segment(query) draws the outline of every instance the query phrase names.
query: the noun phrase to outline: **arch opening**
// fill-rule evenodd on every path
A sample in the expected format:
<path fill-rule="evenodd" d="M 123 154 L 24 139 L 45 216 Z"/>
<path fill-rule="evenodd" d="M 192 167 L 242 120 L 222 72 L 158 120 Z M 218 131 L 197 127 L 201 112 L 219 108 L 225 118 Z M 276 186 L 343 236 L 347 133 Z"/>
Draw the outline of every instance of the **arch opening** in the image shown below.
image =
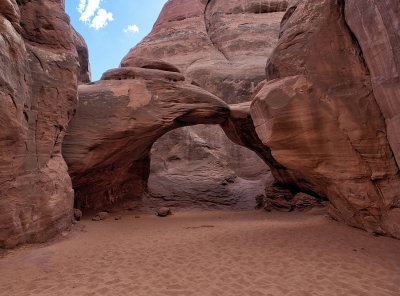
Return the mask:
<path fill-rule="evenodd" d="M 265 187 L 268 181 L 273 181 L 272 173 L 266 163 L 254 152 L 244 147 L 234 144 L 233 145 L 218 125 L 213 126 L 197 125 L 189 128 L 185 127 L 169 132 L 161 137 L 154 143 L 150 154 L 151 160 L 147 194 L 143 201 L 146 207 L 158 207 L 165 206 L 178 208 L 215 209 L 225 209 L 236 210 L 253 209 L 256 205 L 256 197 L 265 194 Z M 229 145 L 223 145 L 229 141 Z"/>

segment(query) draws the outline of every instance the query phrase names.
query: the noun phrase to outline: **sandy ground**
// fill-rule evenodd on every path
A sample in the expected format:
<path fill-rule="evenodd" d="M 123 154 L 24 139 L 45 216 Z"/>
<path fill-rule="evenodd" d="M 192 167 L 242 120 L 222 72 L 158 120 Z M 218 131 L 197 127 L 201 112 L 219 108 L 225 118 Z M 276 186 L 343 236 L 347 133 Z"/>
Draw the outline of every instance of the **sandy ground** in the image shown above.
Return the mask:
<path fill-rule="evenodd" d="M 161 218 L 151 215 L 125 216 L 119 222 L 112 219 L 98 222 L 87 221 L 79 222 L 86 227 L 83 231 L 75 230 L 62 240 L 45 245 L 28 247 L 13 251 L 0 259 L 0 295 L 12 296 L 17 295 L 132 295 L 136 296 L 177 295 L 230 295 L 250 296 L 273 295 L 328 295 L 332 296 L 347 295 L 400 295 L 400 241 L 384 237 L 375 237 L 362 231 L 344 226 L 327 218 L 320 209 L 305 213 L 268 213 L 261 211 L 229 212 L 182 212 L 167 218 Z"/>

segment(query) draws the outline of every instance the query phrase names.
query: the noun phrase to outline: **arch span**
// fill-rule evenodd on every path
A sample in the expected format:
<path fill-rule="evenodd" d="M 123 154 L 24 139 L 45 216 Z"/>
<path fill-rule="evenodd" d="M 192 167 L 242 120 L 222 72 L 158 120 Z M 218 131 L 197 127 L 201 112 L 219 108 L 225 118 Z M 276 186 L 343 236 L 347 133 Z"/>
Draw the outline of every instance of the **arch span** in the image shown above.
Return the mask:
<path fill-rule="evenodd" d="M 144 68 L 142 60 L 140 65 L 128 66 L 106 72 L 100 81 L 79 87 L 79 104 L 73 120 L 70 125 L 63 147 L 63 154 L 68 164 L 75 191 L 76 207 L 96 209 L 129 199 L 140 198 L 146 189 L 150 166 L 150 150 L 154 142 L 164 134 L 176 128 L 199 124 L 222 124 L 227 120 L 230 114 L 229 106 L 217 97 L 196 86 L 186 83 L 180 73 L 159 69 Z"/>

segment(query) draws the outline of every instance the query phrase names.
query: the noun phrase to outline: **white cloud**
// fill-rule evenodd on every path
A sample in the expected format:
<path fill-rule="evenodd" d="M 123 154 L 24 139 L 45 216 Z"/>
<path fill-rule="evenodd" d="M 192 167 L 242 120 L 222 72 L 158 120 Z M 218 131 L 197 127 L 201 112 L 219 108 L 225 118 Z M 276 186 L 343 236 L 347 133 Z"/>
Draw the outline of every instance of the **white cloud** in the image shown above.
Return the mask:
<path fill-rule="evenodd" d="M 97 14 L 92 20 L 90 27 L 94 28 L 97 30 L 104 27 L 108 24 L 109 21 L 113 21 L 113 14 L 110 12 L 108 12 L 104 9 L 99 9 L 97 12 Z"/>
<path fill-rule="evenodd" d="M 125 29 L 124 30 L 125 33 L 130 32 L 138 33 L 140 31 L 138 26 L 136 25 L 131 25 L 129 26 Z"/>
<path fill-rule="evenodd" d="M 80 21 L 87 23 L 90 27 L 97 30 L 106 26 L 109 21 L 113 21 L 113 14 L 100 7 L 101 0 L 80 0 L 79 7 L 78 5 L 77 9 L 81 14 Z"/>
<path fill-rule="evenodd" d="M 79 6 L 77 7 L 78 11 L 82 14 L 85 9 L 86 5 L 86 0 L 80 0 Z"/>
<path fill-rule="evenodd" d="M 80 20 L 83 22 L 89 22 L 91 18 L 95 15 L 96 11 L 100 8 L 100 1 L 102 0 L 81 0 L 81 1 L 77 10 L 81 12 Z"/>

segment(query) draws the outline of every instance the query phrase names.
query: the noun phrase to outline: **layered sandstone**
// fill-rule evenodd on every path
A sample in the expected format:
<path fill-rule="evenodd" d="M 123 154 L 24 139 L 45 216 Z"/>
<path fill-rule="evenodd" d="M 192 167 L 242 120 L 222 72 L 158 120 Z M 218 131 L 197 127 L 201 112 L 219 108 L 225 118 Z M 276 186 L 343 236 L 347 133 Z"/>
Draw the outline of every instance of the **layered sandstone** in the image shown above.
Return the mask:
<path fill-rule="evenodd" d="M 270 147 L 273 158 L 295 177 L 290 181 L 282 180 L 284 184 L 297 186 L 302 190 L 311 191 L 330 200 L 330 214 L 337 219 L 351 225 L 371 231 L 400 237 L 399 205 L 400 183 L 398 168 L 393 152 L 396 148 L 396 132 L 390 132 L 390 125 L 397 119 L 396 107 L 386 112 L 384 108 L 398 100 L 395 95 L 398 84 L 393 64 L 397 60 L 386 56 L 394 53 L 398 45 L 395 29 L 381 23 L 381 19 L 376 16 L 368 21 L 377 23 L 377 27 L 364 24 L 369 15 L 383 13 L 374 6 L 384 7 L 391 1 L 383 1 L 377 6 L 332 0 L 307 1 L 292 1 L 283 19 L 279 42 L 266 67 L 267 81 L 256 95 L 251 108 L 251 113 L 257 132 L 264 145 Z M 345 21 L 344 11 L 347 19 L 360 38 L 361 48 Z M 388 12 L 388 23 L 398 24 L 398 20 L 393 20 L 395 13 Z M 390 39 L 394 46 L 387 45 L 385 37 Z M 384 70 L 378 71 L 382 58 Z M 384 30 L 378 34 L 378 26 Z M 399 5 L 392 3 L 397 10 Z M 361 18 L 358 11 L 363 11 Z M 387 46 L 380 47 L 381 42 Z M 377 53 L 382 50 L 381 56 Z"/>
<path fill-rule="evenodd" d="M 0 4 L 0 104 L 0 247 L 12 247 L 18 244 L 28 242 L 41 242 L 69 226 L 72 216 L 73 192 L 70 178 L 67 172 L 67 167 L 61 155 L 61 145 L 67 125 L 72 115 L 77 99 L 77 76 L 79 64 L 73 37 L 73 31 L 69 23 L 69 18 L 64 12 L 63 1 L 26 1 L 2 0 Z"/>
<path fill-rule="evenodd" d="M 345 10 L 345 15 L 346 21 L 355 37 L 356 37 L 362 51 L 364 59 L 370 73 L 372 86 L 375 98 L 385 119 L 388 140 L 393 151 L 398 164 L 400 163 L 400 106 L 399 102 L 400 94 L 400 8 L 400 2 L 395 0 L 368 0 L 366 1 L 346 1 Z"/>

